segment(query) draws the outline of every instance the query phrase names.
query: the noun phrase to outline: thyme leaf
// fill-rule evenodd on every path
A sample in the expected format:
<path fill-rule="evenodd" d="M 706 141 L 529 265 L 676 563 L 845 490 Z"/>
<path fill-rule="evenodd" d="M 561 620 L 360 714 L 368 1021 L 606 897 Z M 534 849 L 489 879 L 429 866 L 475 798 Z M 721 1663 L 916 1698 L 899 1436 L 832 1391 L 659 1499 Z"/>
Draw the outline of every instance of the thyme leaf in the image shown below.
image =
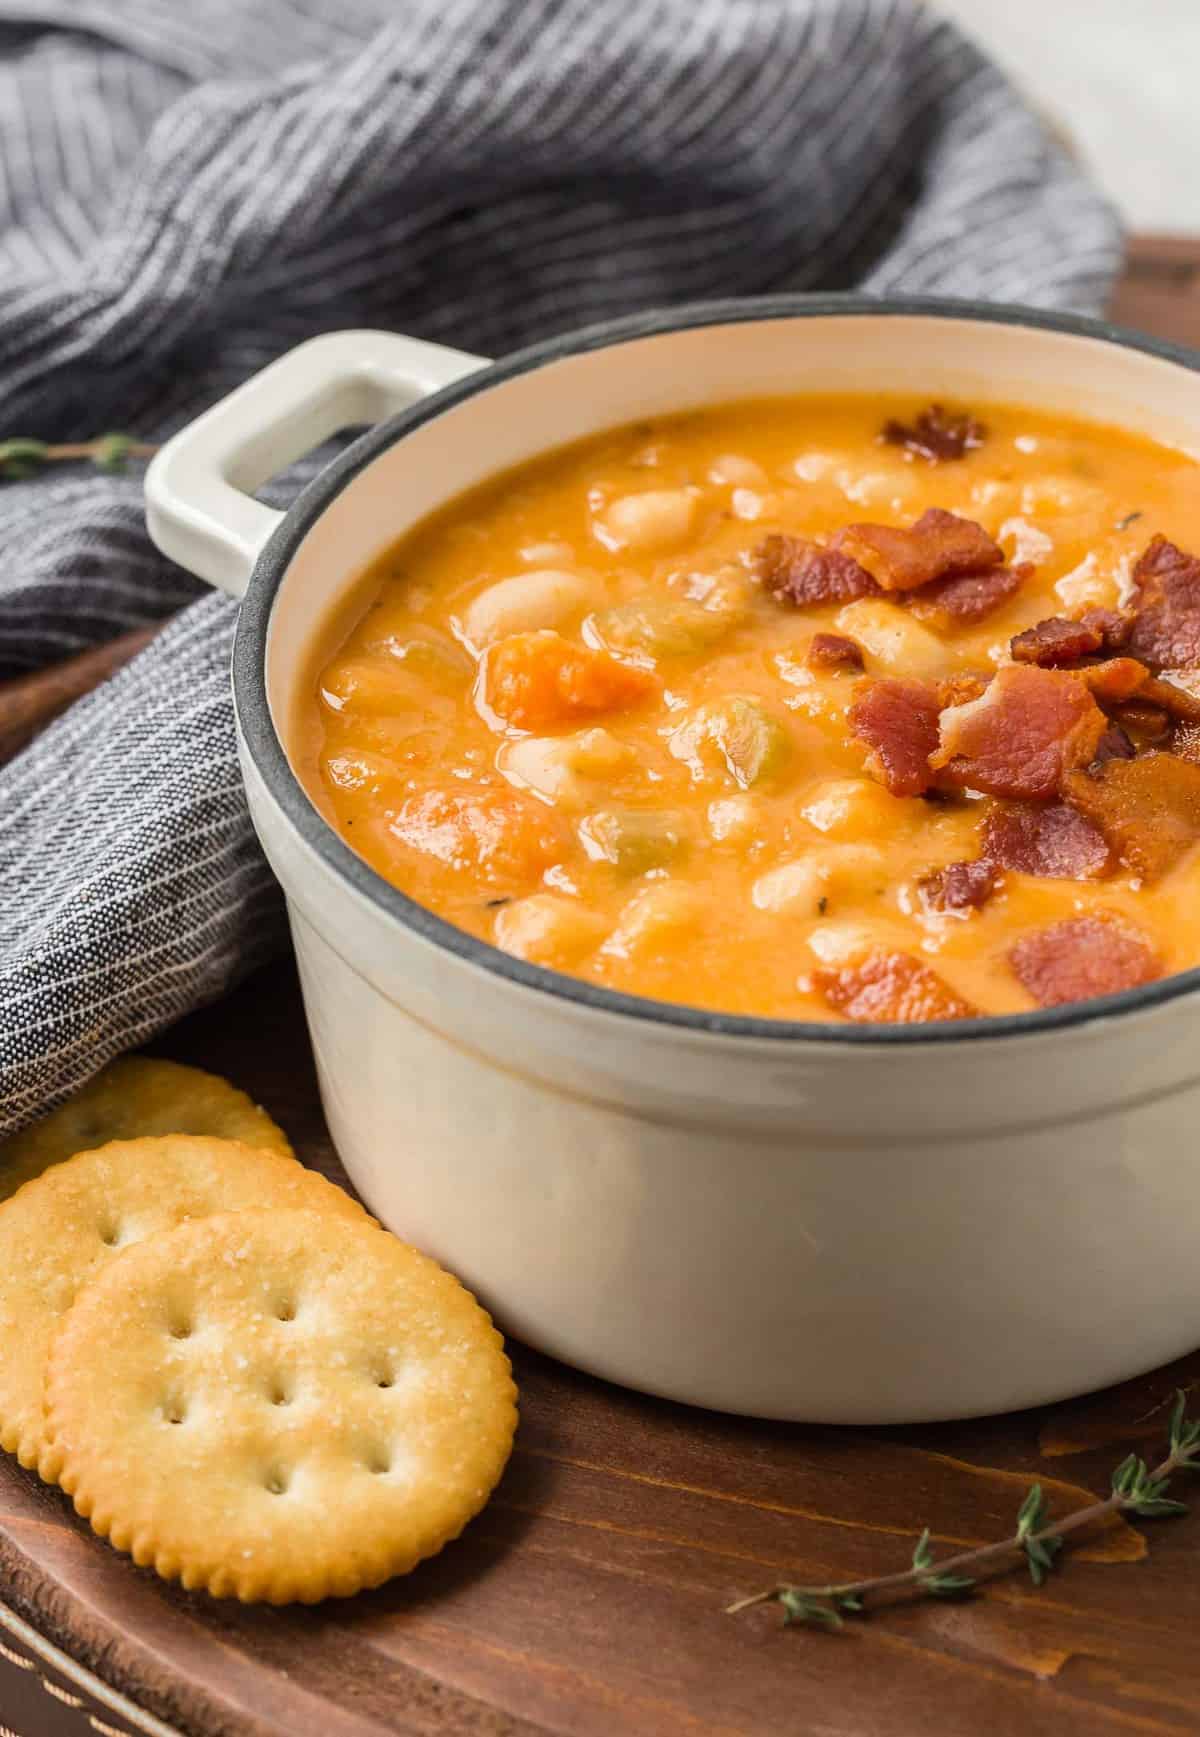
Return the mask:
<path fill-rule="evenodd" d="M 806 1587 L 782 1583 L 741 1599 L 728 1607 L 730 1614 L 759 1604 L 776 1603 L 783 1609 L 785 1622 L 840 1631 L 845 1614 L 865 1615 L 887 1597 L 902 1595 L 944 1599 L 964 1598 L 978 1587 L 980 1569 L 1006 1568 L 1023 1559 L 1035 1587 L 1040 1587 L 1054 1568 L 1066 1534 L 1088 1527 L 1116 1512 L 1144 1518 L 1174 1517 L 1188 1512 L 1187 1505 L 1167 1495 L 1171 1479 L 1179 1472 L 1200 1470 L 1200 1419 L 1188 1419 L 1186 1391 L 1177 1393 L 1169 1424 L 1169 1451 L 1154 1468 L 1133 1452 L 1113 1470 L 1110 1495 L 1055 1520 L 1051 1518 L 1041 1484 L 1032 1483 L 1018 1510 L 1014 1532 L 999 1541 L 937 1560 L 929 1527 L 925 1527 L 913 1548 L 910 1568 L 848 1583 Z"/>

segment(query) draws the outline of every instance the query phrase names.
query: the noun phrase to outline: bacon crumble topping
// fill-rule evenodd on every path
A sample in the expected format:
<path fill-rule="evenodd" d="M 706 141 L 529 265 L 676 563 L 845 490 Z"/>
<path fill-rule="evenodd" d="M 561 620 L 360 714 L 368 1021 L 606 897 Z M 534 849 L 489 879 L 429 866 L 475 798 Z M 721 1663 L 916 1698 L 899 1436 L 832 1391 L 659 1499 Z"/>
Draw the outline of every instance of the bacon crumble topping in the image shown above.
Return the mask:
<path fill-rule="evenodd" d="M 982 858 L 971 861 L 953 862 L 919 879 L 918 889 L 923 905 L 930 911 L 963 913 L 983 906 L 995 891 L 997 880 L 996 869 L 992 862 Z"/>
<path fill-rule="evenodd" d="M 1063 802 L 1045 806 L 1027 803 L 997 803 L 991 807 L 984 824 L 983 858 L 990 864 L 1039 877 L 1081 880 L 1101 878 L 1111 868 L 1111 852 L 1103 834 L 1079 812 Z"/>
<path fill-rule="evenodd" d="M 932 464 L 954 461 L 982 445 L 986 436 L 985 426 L 969 412 L 952 412 L 939 403 L 933 403 L 916 415 L 910 424 L 888 418 L 879 436 L 883 443 L 902 447 L 909 453 Z"/>
<path fill-rule="evenodd" d="M 773 533 L 765 538 L 754 553 L 755 567 L 767 591 L 776 598 L 802 607 L 807 605 L 850 602 L 866 596 L 879 594 L 880 587 L 868 572 L 851 556 L 834 546 L 826 547 L 801 537 Z"/>
<path fill-rule="evenodd" d="M 1048 799 L 1057 794 L 1066 771 L 1091 763 L 1108 724 L 1080 675 L 1014 664 L 1000 670 L 979 699 L 945 709 L 940 716 L 939 744 L 929 761 L 940 782 L 997 796 Z"/>
<path fill-rule="evenodd" d="M 1101 649 L 1104 643 L 1102 631 L 1095 625 L 1059 617 L 1052 617 L 1043 620 L 1017 634 L 1010 642 L 1011 655 L 1016 662 L 1049 667 L 1073 664 L 1082 658 Z"/>
<path fill-rule="evenodd" d="M 1156 979 L 1161 975 L 1161 962 L 1146 940 L 1135 931 L 1105 913 L 1072 918 L 1022 938 L 1008 953 L 1010 965 L 1025 989 L 1041 1007 L 1052 1007 L 1122 991 Z"/>
<path fill-rule="evenodd" d="M 1135 616 L 1127 645 L 1131 653 L 1155 670 L 1192 668 L 1200 665 L 1200 559 L 1183 551 L 1161 535 L 1154 536 L 1133 570 L 1130 604 Z"/>
<path fill-rule="evenodd" d="M 954 992 L 929 966 L 903 952 L 876 952 L 857 965 L 817 969 L 812 979 L 831 1007 L 850 1021 L 861 1023 L 906 1023 L 964 1019 L 978 1016 L 978 1010 Z"/>
<path fill-rule="evenodd" d="M 807 655 L 807 662 L 811 668 L 823 670 L 851 669 L 861 671 L 864 667 L 864 655 L 862 647 L 851 637 L 829 632 L 816 633 L 810 644 Z"/>
<path fill-rule="evenodd" d="M 918 796 L 932 783 L 930 757 L 938 743 L 939 700 L 936 691 L 924 682 L 894 678 L 884 678 L 860 683 L 846 718 L 853 733 L 869 747 L 868 766 L 895 796 Z"/>
<path fill-rule="evenodd" d="M 1182 854 L 1200 837 L 1200 766 L 1174 754 L 1153 750 L 1132 759 L 1115 759 L 1066 775 L 1063 793 L 1070 804 L 1102 832 L 1113 852 L 1128 870 L 1148 883 L 1158 879 L 1172 867 Z"/>
<path fill-rule="evenodd" d="M 1034 570 L 1028 562 L 1008 567 L 994 567 L 982 573 L 972 573 L 933 582 L 912 593 L 908 602 L 913 614 L 944 629 L 957 625 L 973 625 L 984 619 L 1009 600 Z"/>
<path fill-rule="evenodd" d="M 1084 611 L 1080 618 L 1080 623 L 1100 636 L 1102 649 L 1108 652 L 1120 652 L 1127 646 L 1133 627 L 1133 618 L 1116 610 L 1100 607 L 1094 607 Z"/>
<path fill-rule="evenodd" d="M 1003 551 L 979 524 L 937 507 L 929 509 L 908 528 L 871 523 L 852 524 L 837 533 L 830 546 L 848 552 L 865 568 L 885 591 L 910 591 L 943 580 L 984 572 L 1003 564 Z"/>
<path fill-rule="evenodd" d="M 1051 616 L 1016 634 L 1009 645 L 1013 662 L 994 672 L 959 671 L 937 682 L 891 676 L 860 682 L 847 715 L 850 731 L 867 748 L 867 768 L 895 796 L 953 799 L 962 791 L 990 796 L 978 860 L 947 863 L 917 881 L 920 902 L 930 911 L 966 914 L 988 902 L 1004 869 L 1042 878 L 1096 881 L 1120 868 L 1148 883 L 1164 875 L 1200 838 L 1200 559 L 1155 535 L 1136 564 L 1125 609 L 1089 607 L 1076 618 Z M 1014 596 L 1032 568 L 1005 564 L 1001 549 L 980 524 L 934 507 L 908 527 L 857 522 L 835 533 L 826 547 L 791 535 L 767 537 L 755 556 L 766 590 L 794 605 L 839 603 L 884 594 L 941 630 L 980 622 Z M 1162 965 L 1146 939 L 1111 914 L 1079 916 L 1024 937 L 1007 954 L 1014 973 L 1035 1001 L 1046 1008 L 1128 988 L 1160 976 Z M 849 1020 L 882 1022 L 970 1017 L 976 1013 L 926 965 L 905 953 L 880 951 L 856 966 L 816 971 L 814 981 L 832 1007 Z M 959 457 L 983 436 L 972 418 L 950 419 L 935 405 L 908 424 L 889 423 L 880 438 L 932 463 Z M 808 650 L 810 668 L 863 668 L 863 648 L 849 636 L 818 632 Z"/>

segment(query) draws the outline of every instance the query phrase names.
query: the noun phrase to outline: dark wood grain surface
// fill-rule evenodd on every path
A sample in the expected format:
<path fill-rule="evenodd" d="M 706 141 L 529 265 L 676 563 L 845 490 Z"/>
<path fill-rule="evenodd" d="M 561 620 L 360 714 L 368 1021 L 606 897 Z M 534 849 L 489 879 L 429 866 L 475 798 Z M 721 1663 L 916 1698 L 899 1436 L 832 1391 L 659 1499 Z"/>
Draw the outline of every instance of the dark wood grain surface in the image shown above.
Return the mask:
<path fill-rule="evenodd" d="M 781 1628 L 768 1609 L 729 1618 L 724 1604 L 781 1574 L 818 1582 L 901 1567 L 922 1524 L 942 1547 L 987 1540 L 1006 1532 L 1029 1480 L 1040 1479 L 1057 1509 L 1104 1490 L 1113 1464 L 1133 1446 L 1158 1444 L 1174 1387 L 1200 1385 L 1200 1356 L 1094 1398 L 998 1419 L 909 1430 L 840 1430 L 757 1424 L 697 1412 L 625 1393 L 514 1348 L 523 1415 L 513 1461 L 496 1497 L 460 1542 L 408 1579 L 353 1601 L 294 1611 L 243 1610 L 175 1592 L 115 1555 L 74 1518 L 66 1501 L 6 1461 L 0 1467 L 0 1571 L 7 1603 L 99 1676 L 188 1737 L 363 1737 L 392 1732 L 512 1737 L 519 1733 L 633 1734 L 802 1733 L 818 1737 L 985 1737 L 1200 1732 L 1200 1518 L 1133 1526 L 1120 1522 L 1073 1548 L 1042 1592 L 1014 1573 L 964 1605 L 899 1605 L 838 1636 Z M 293 970 L 280 962 L 220 1005 L 184 1020 L 153 1047 L 231 1075 L 282 1121 L 307 1162 L 339 1174 L 320 1112 Z M 1146 244 L 1118 302 L 1122 319 L 1200 341 L 1200 246 Z"/>

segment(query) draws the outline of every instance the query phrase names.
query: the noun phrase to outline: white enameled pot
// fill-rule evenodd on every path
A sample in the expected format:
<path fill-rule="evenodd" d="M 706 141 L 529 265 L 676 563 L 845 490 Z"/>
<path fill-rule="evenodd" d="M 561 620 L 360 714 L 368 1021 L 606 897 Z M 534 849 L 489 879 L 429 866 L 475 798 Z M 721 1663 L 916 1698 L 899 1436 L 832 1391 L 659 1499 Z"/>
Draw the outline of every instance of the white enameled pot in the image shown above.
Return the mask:
<path fill-rule="evenodd" d="M 1021 1407 L 1110 1383 L 1180 1354 L 1200 1340 L 1200 1154 L 1200 971 L 1088 1005 L 986 1021 L 908 1028 L 803 1025 L 718 1015 L 616 994 L 510 958 L 414 905 L 348 850 L 306 797 L 287 760 L 303 655 L 334 600 L 381 550 L 430 511 L 497 470 L 607 426 L 755 394 L 877 390 L 1029 405 L 1097 417 L 1200 451 L 1198 359 L 1095 322 L 978 305 L 804 297 L 683 309 L 585 331 L 489 367 L 478 358 L 377 331 L 341 332 L 306 342 L 185 429 L 154 460 L 147 479 L 149 529 L 160 547 L 191 570 L 244 598 L 233 665 L 245 781 L 255 826 L 286 894 L 329 1127 L 349 1174 L 380 1219 L 458 1272 L 514 1335 L 616 1382 L 702 1405 L 770 1417 L 849 1423 L 930 1420 Z M 266 478 L 336 428 L 378 421 L 281 516 L 250 497 Z"/>

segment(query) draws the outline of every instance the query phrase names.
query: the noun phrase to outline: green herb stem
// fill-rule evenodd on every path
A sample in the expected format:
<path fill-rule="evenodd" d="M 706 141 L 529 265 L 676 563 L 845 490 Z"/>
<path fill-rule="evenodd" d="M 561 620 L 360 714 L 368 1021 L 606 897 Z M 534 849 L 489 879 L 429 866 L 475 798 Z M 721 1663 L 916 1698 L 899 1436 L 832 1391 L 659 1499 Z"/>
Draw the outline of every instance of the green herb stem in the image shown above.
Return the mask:
<path fill-rule="evenodd" d="M 1001 1540 L 934 1561 L 927 1530 L 920 1536 L 910 1568 L 884 1575 L 814 1587 L 780 1583 L 728 1605 L 730 1615 L 761 1604 L 777 1602 L 783 1607 L 786 1621 L 841 1628 L 843 1614 L 862 1615 L 884 1594 L 907 1591 L 933 1597 L 959 1597 L 974 1589 L 980 1569 L 1024 1555 L 1035 1585 L 1041 1585 L 1065 1536 L 1094 1524 L 1110 1514 L 1128 1512 L 1150 1518 L 1187 1512 L 1183 1504 L 1167 1499 L 1164 1493 L 1171 1475 L 1181 1470 L 1200 1469 L 1200 1423 L 1186 1420 L 1186 1395 L 1179 1393 L 1172 1416 L 1169 1454 L 1152 1470 L 1132 1454 L 1113 1472 L 1113 1493 L 1055 1521 L 1048 1520 L 1041 1485 L 1033 1485 L 1022 1504 L 1015 1533 Z"/>
<path fill-rule="evenodd" d="M 119 473 L 125 470 L 130 459 L 147 459 L 157 451 L 156 445 L 138 440 L 126 433 L 110 432 L 87 441 L 52 444 L 29 437 L 12 437 L 0 441 L 0 480 L 26 480 L 50 464 L 85 461 L 108 473 Z"/>

